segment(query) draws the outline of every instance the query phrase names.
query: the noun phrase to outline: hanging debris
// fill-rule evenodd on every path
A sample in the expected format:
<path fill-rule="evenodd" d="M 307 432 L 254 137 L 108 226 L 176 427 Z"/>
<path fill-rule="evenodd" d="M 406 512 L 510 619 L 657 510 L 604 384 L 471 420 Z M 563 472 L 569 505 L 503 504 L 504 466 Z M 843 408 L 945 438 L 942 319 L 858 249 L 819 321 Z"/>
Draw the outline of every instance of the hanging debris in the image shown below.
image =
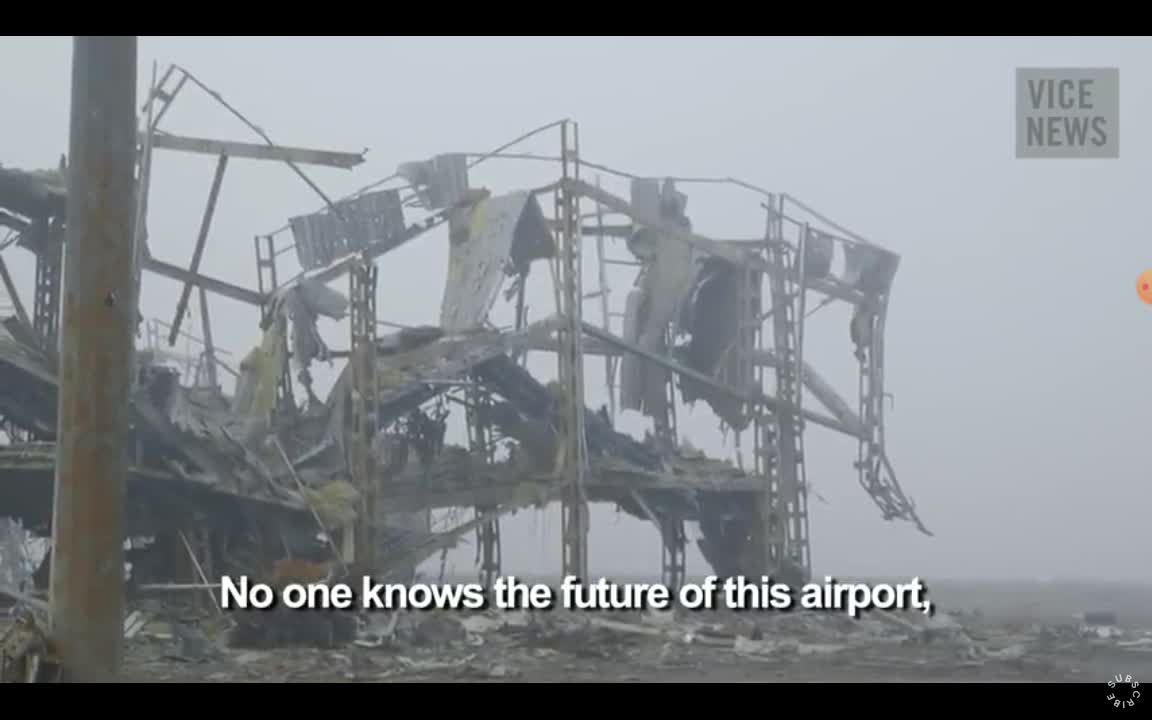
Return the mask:
<path fill-rule="evenodd" d="M 303 269 L 310 270 L 326 267 L 333 261 L 350 253 L 359 251 L 371 244 L 398 237 L 406 230 L 400 194 L 395 190 L 383 190 L 361 195 L 336 204 L 336 214 L 331 210 L 291 218 L 289 222 L 299 262 Z"/>
<path fill-rule="evenodd" d="M 416 188 L 418 200 L 427 209 L 434 210 L 452 207 L 464 198 L 469 189 L 467 162 L 466 156 L 459 154 L 443 154 L 426 161 L 402 163 L 397 170 L 397 174 Z"/>
<path fill-rule="evenodd" d="M 445 332 L 464 332 L 481 326 L 495 303 L 506 278 L 526 274 L 532 261 L 553 256 L 553 242 L 543 213 L 533 193 L 524 191 L 483 199 L 471 206 L 454 221 L 446 286 L 441 308 L 440 325 Z"/>

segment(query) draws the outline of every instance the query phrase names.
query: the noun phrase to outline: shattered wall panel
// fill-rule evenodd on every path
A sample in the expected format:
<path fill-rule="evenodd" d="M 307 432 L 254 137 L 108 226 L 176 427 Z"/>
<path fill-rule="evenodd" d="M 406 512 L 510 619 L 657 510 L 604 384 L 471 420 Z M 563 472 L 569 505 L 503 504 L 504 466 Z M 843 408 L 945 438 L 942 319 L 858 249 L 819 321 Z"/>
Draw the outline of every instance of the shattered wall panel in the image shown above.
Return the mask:
<path fill-rule="evenodd" d="M 527 260 L 545 255 L 541 252 L 551 247 L 551 239 L 535 196 L 526 190 L 481 200 L 469 210 L 462 213 L 452 233 L 448 271 L 439 324 L 448 333 L 467 331 L 481 326 L 495 303 L 504 281 L 514 265 L 527 266 Z"/>

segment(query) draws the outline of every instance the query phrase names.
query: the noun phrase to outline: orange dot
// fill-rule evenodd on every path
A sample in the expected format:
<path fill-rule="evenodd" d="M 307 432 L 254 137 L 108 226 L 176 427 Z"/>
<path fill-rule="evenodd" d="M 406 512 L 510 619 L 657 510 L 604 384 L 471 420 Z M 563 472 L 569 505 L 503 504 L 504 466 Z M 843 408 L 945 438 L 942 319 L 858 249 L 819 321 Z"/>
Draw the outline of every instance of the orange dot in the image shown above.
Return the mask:
<path fill-rule="evenodd" d="M 1137 282 L 1137 289 L 1140 299 L 1147 304 L 1152 305 L 1152 270 L 1148 270 L 1140 275 Z"/>

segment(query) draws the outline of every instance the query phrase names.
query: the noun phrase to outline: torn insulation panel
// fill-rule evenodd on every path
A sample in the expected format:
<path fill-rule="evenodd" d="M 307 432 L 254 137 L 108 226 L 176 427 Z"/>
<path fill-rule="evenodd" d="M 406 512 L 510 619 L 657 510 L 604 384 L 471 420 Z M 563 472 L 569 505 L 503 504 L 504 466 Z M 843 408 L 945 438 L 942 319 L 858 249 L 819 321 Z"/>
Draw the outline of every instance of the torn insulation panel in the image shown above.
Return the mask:
<path fill-rule="evenodd" d="M 755 383 L 754 366 L 749 360 L 753 347 L 754 335 L 740 330 L 757 326 L 760 307 L 760 273 L 715 259 L 708 259 L 703 262 L 689 299 L 683 306 L 679 324 L 689 339 L 676 347 L 674 355 L 682 364 L 716 379 L 728 386 L 741 389 L 753 387 Z M 689 404 L 703 399 L 730 428 L 742 431 L 749 422 L 745 403 L 729 394 L 722 393 L 689 377 L 682 377 L 679 384 L 683 401 Z"/>
<path fill-rule="evenodd" d="M 629 248 L 644 265 L 636 289 L 630 293 L 625 313 L 625 339 L 649 351 L 665 355 L 669 354 L 668 335 L 678 333 L 682 306 L 691 292 L 702 256 L 688 244 L 669 241 L 653 228 L 639 227 L 629 240 Z M 666 390 L 669 373 L 634 355 L 625 355 L 622 364 L 621 391 L 623 408 L 639 411 L 650 417 L 660 419 L 667 414 L 668 397 Z M 657 191 L 654 180 L 633 182 L 633 199 L 643 206 L 657 204 L 662 217 L 688 229 L 691 224 L 683 213 L 686 201 L 669 180 Z"/>
<path fill-rule="evenodd" d="M 451 235 L 448 275 L 441 309 L 440 324 L 445 333 L 462 332 L 482 326 L 498 297 L 507 276 L 526 273 L 532 260 L 552 256 L 553 241 L 540 206 L 531 192 L 521 191 L 504 195 L 486 198 L 459 212 L 453 223 Z"/>
<path fill-rule="evenodd" d="M 341 320 L 346 316 L 349 303 L 345 296 L 323 284 L 310 279 L 303 279 L 284 289 L 274 298 L 272 313 L 285 315 L 291 323 L 293 365 L 299 370 L 307 369 L 314 360 L 327 360 L 328 349 L 317 328 L 317 320 L 322 316 L 335 320 Z"/>

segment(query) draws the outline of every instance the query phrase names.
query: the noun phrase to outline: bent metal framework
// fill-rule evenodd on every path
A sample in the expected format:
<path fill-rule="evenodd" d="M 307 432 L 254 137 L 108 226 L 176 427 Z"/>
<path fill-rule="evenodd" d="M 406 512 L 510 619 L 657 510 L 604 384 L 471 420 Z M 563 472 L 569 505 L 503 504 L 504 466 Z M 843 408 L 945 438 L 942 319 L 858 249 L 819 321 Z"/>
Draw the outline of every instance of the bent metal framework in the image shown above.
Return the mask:
<path fill-rule="evenodd" d="M 202 583 L 223 575 L 260 575 L 280 557 L 307 557 L 387 578 L 410 578 L 416 565 L 474 533 L 481 581 L 490 584 L 500 574 L 500 517 L 524 508 L 562 502 L 563 574 L 587 578 L 588 503 L 604 501 L 653 524 L 663 541 L 662 581 L 674 589 L 685 580 L 686 521 L 699 524 L 701 552 L 717 576 L 770 576 L 805 583 L 811 571 L 804 436 L 811 425 L 857 439 L 859 481 L 887 518 L 908 520 L 927 533 L 896 480 L 884 443 L 884 327 L 898 256 L 830 221 L 795 198 L 731 178 L 643 177 L 586 161 L 575 121 L 552 122 L 487 153 L 454 153 L 400 165 L 395 175 L 339 201 L 328 196 L 302 169 L 312 164 L 353 169 L 363 155 L 281 146 L 183 67 L 171 66 L 153 85 L 140 119 L 136 277 L 159 275 L 183 285 L 171 317 L 141 319 L 132 406 L 131 467 L 126 523 L 133 583 Z M 63 159 L 57 171 L 0 170 L 0 223 L 10 231 L 0 246 L 0 276 L 11 312 L 0 327 L 0 422 L 8 443 L 0 447 L 0 513 L 36 535 L 50 536 L 56 403 L 55 366 L 66 199 Z M 322 210 L 292 215 L 280 230 L 255 236 L 256 287 L 242 287 L 205 275 L 199 269 L 226 167 L 240 161 L 283 163 L 318 195 Z M 150 253 L 147 228 L 152 159 L 157 152 L 200 153 L 219 158 L 188 266 Z M 389 324 L 377 316 L 377 265 L 398 247 L 434 236 L 447 229 L 450 265 L 438 325 L 381 332 Z M 808 316 L 835 301 L 853 306 L 850 333 L 860 371 L 857 403 L 845 401 L 803 353 Z M 764 224 L 743 239 L 715 240 L 692 229 L 685 189 L 702 182 L 723 184 L 764 209 Z M 179 136 L 162 131 L 162 121 L 182 92 L 206 92 L 261 138 L 252 143 Z M 746 465 L 697 453 L 677 432 L 677 407 L 704 402 L 752 458 Z M 210 305 L 221 298 L 253 308 L 254 347 L 237 365 L 213 343 Z M 559 171 L 554 183 L 501 191 L 476 185 L 476 168 L 495 162 L 546 163 Z M 35 286 L 29 309 L 13 282 L 2 255 L 20 250 L 35 254 Z M 652 428 L 641 440 L 617 431 L 614 419 L 623 410 L 641 412 Z M 341 370 L 324 398 L 309 370 L 319 360 L 335 360 Z M 556 137 L 559 151 L 551 156 L 515 152 L 517 145 L 541 134 Z M 551 285 L 553 308 L 527 307 L 529 279 Z M 548 353 L 559 359 L 553 379 L 528 372 L 528 357 Z M 636 273 L 632 288 L 618 294 L 608 285 L 609 265 Z M 347 321 L 344 338 L 322 337 L 316 322 L 320 316 Z M 466 446 L 446 443 L 446 424 L 455 416 L 467 423 Z M 604 383 L 601 408 L 585 407 L 588 379 Z M 515 322 L 500 330 L 489 319 L 495 309 L 510 311 Z M 464 508 L 434 528 L 431 511 Z M 11 544 L 0 543 L 0 565 L 16 562 Z M 197 349 L 181 356 L 172 349 L 182 338 Z M 593 172 L 621 194 L 586 179 Z"/>

